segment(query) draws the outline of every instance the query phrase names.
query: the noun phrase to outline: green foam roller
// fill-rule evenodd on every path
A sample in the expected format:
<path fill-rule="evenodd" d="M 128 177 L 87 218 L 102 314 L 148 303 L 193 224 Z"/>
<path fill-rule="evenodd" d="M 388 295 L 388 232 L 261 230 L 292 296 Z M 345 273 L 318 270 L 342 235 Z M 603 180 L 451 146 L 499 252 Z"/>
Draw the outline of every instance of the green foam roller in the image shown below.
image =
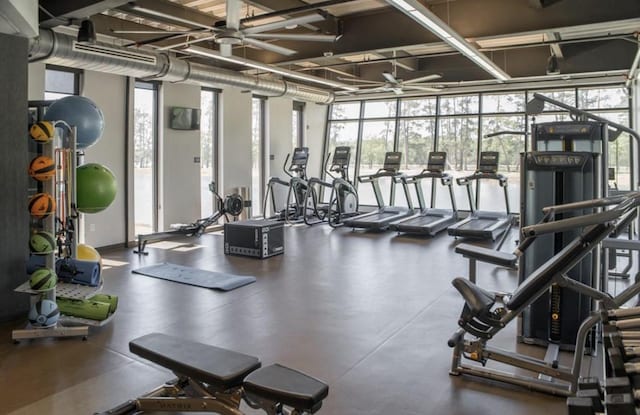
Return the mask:
<path fill-rule="evenodd" d="M 106 294 L 98 294 L 88 299 L 90 301 L 95 301 L 104 303 L 108 303 L 110 306 L 109 311 L 110 313 L 114 313 L 117 309 L 118 301 L 118 297 L 114 295 Z"/>
<path fill-rule="evenodd" d="M 73 299 L 57 298 L 58 307 L 61 313 L 70 316 L 83 318 L 100 321 L 104 320 L 109 316 L 110 304 L 96 301 Z"/>

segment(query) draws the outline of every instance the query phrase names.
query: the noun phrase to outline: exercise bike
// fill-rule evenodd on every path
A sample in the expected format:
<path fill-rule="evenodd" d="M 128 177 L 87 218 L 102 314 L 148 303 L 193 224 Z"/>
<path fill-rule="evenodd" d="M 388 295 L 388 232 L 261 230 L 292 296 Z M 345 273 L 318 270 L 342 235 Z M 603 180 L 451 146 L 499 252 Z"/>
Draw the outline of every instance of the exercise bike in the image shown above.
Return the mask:
<path fill-rule="evenodd" d="M 327 155 L 324 170 L 333 181 L 324 181 L 318 178 L 312 178 L 308 180 L 308 184 L 304 199 L 305 212 L 303 220 L 308 226 L 326 222 L 333 228 L 341 226 L 343 219 L 355 216 L 359 214 L 358 210 L 359 204 L 357 191 L 348 176 L 351 148 L 347 146 L 339 146 L 335 148 L 330 168 L 328 165 L 331 155 Z M 320 188 L 331 189 L 328 203 L 320 203 Z"/>
<path fill-rule="evenodd" d="M 209 189 L 215 198 L 216 210 L 208 217 L 198 219 L 192 223 L 186 224 L 171 224 L 172 229 L 168 231 L 149 234 L 139 234 L 137 240 L 137 248 L 133 252 L 137 254 L 148 255 L 148 253 L 145 249 L 148 242 L 154 240 L 158 240 L 177 235 L 194 236 L 199 237 L 211 226 L 217 223 L 220 218 L 224 216 L 226 221 L 230 221 L 229 214 L 235 220 L 243 211 L 245 203 L 242 197 L 238 194 L 234 194 L 226 195 L 223 199 L 217 192 L 215 182 L 209 183 Z"/>

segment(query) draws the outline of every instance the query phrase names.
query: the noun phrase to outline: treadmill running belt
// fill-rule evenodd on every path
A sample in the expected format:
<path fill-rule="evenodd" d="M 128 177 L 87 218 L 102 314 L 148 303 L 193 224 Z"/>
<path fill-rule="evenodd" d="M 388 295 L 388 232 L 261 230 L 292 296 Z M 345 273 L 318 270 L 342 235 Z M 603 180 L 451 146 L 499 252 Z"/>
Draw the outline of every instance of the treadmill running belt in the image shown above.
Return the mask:
<path fill-rule="evenodd" d="M 399 214 L 396 212 L 380 212 L 372 215 L 370 215 L 362 219 L 366 222 L 379 222 L 391 217 L 397 216 Z M 359 222 L 359 221 L 358 217 L 354 218 L 353 222 Z"/>
<path fill-rule="evenodd" d="M 409 220 L 403 221 L 398 225 L 405 226 L 423 226 L 428 225 L 436 221 L 440 221 L 444 218 L 441 216 L 432 216 L 426 215 L 428 216 L 419 216 Z"/>
<path fill-rule="evenodd" d="M 477 218 L 479 219 L 474 219 L 468 222 L 462 226 L 458 227 L 459 230 L 475 230 L 480 231 L 484 230 L 499 221 L 496 219 L 487 219 Z"/>

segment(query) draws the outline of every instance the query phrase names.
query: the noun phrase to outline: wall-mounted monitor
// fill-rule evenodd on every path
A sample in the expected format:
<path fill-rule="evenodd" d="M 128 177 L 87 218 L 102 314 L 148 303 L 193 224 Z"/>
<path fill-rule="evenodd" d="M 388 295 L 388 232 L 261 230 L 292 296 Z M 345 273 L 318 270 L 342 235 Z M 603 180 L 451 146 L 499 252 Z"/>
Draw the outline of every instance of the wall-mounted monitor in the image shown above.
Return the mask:
<path fill-rule="evenodd" d="M 169 127 L 176 130 L 200 130 L 200 109 L 195 108 L 173 107 L 170 108 Z"/>

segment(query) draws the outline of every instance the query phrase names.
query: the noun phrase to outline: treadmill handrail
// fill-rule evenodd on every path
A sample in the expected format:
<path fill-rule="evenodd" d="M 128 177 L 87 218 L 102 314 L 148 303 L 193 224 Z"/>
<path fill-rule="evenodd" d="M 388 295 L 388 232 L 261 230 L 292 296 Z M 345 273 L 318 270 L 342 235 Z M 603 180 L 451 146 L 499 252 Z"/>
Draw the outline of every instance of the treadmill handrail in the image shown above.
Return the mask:
<path fill-rule="evenodd" d="M 485 179 L 498 180 L 501 187 L 505 187 L 507 185 L 508 179 L 507 177 L 501 174 L 497 173 L 493 173 L 477 171 L 471 175 L 457 178 L 456 181 L 458 185 L 463 185 L 467 186 L 471 184 L 472 181 L 476 180 Z"/>
<path fill-rule="evenodd" d="M 439 178 L 443 180 L 447 180 L 447 179 L 451 180 L 452 176 L 449 173 L 441 171 L 432 171 L 427 169 L 423 169 L 420 173 L 411 176 L 407 176 L 408 183 L 413 183 L 414 180 L 418 180 L 426 178 Z"/>
<path fill-rule="evenodd" d="M 361 183 L 367 183 L 379 178 L 384 177 L 400 177 L 405 174 L 394 170 L 379 169 L 376 173 L 366 176 L 358 176 L 358 181 Z"/>

